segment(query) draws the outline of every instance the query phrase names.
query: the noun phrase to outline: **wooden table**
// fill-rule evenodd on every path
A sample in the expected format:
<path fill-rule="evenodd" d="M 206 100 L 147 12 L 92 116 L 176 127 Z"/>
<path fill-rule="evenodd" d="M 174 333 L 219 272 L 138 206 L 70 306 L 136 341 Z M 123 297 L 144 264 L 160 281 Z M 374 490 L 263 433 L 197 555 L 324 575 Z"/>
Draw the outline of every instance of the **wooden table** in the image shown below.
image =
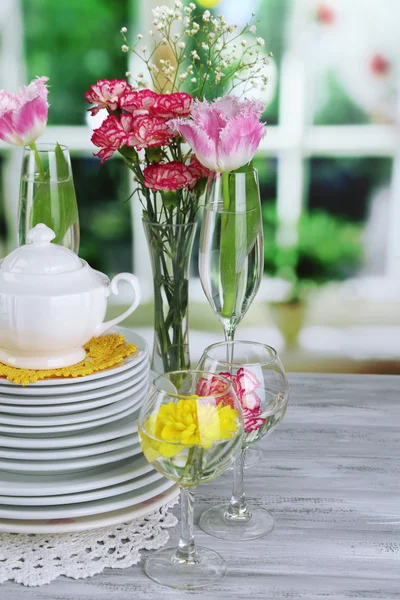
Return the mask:
<path fill-rule="evenodd" d="M 392 376 L 295 374 L 290 377 L 291 390 L 290 407 L 284 420 L 276 431 L 262 442 L 264 461 L 247 472 L 247 494 L 250 502 L 270 508 L 276 518 L 276 528 L 270 536 L 249 543 L 233 544 L 212 538 L 198 531 L 196 540 L 219 551 L 228 560 L 229 570 L 225 579 L 217 586 L 199 592 L 181 592 L 155 585 L 145 575 L 141 564 L 126 570 L 109 570 L 91 579 L 77 581 L 60 578 L 51 584 L 40 588 L 26 588 L 10 582 L 0 586 L 0 600 L 142 600 L 175 599 L 195 597 L 207 600 L 294 599 L 399 599 L 400 592 L 400 377 Z M 229 497 L 232 477 L 227 473 L 216 481 L 199 488 L 196 517 L 207 507 Z M 177 527 L 171 541 L 177 541 Z"/>

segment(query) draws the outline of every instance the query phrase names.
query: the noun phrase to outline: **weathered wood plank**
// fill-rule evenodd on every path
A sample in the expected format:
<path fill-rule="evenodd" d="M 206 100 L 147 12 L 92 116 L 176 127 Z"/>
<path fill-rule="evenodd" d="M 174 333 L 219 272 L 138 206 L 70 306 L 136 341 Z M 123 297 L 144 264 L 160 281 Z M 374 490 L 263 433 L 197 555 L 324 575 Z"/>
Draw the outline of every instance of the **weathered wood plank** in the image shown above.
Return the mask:
<path fill-rule="evenodd" d="M 137 600 L 179 599 L 192 597 L 207 600 L 291 599 L 324 600 L 377 599 L 391 600 L 400 598 L 400 389 L 400 376 L 297 375 L 290 376 L 291 390 L 290 407 L 280 427 L 268 438 L 263 440 L 264 460 L 246 473 L 246 489 L 250 501 L 270 509 L 276 518 L 276 528 L 270 536 L 251 543 L 233 544 L 212 538 L 200 531 L 196 532 L 198 542 L 214 548 L 226 557 L 229 565 L 228 575 L 220 584 L 208 590 L 188 593 L 160 587 L 148 580 L 141 564 L 126 570 L 109 570 L 91 579 L 76 581 L 61 578 L 46 587 L 28 589 L 10 582 L 0 586 L 0 600 Z M 230 496 L 231 476 L 228 472 L 216 481 L 199 488 L 196 517 L 207 507 Z M 179 531 L 173 530 L 171 541 L 176 542 Z"/>

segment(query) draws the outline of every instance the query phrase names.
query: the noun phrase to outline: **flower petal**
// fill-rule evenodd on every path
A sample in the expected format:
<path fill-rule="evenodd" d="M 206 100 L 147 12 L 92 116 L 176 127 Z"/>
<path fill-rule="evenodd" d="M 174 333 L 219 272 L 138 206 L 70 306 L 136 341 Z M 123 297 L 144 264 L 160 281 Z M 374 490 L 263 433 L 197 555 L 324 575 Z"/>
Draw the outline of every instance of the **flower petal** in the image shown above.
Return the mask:
<path fill-rule="evenodd" d="M 264 125 L 257 118 L 240 115 L 230 120 L 220 135 L 220 140 L 217 150 L 217 163 L 219 171 L 232 171 L 241 167 L 246 164 L 254 157 L 265 131 Z"/>
<path fill-rule="evenodd" d="M 24 103 L 19 110 L 14 113 L 13 120 L 16 134 L 23 140 L 23 144 L 30 144 L 43 134 L 47 123 L 48 107 L 47 101 L 38 96 Z"/>
<path fill-rule="evenodd" d="M 176 119 L 169 122 L 169 125 L 181 134 L 192 149 L 200 163 L 209 169 L 213 170 L 217 170 L 216 153 L 216 143 L 207 134 L 202 128 L 193 121 L 182 119 Z"/>
<path fill-rule="evenodd" d="M 203 102 L 195 101 L 192 111 L 192 116 L 195 123 L 197 125 L 202 129 L 204 129 L 210 139 L 216 144 L 218 143 L 220 131 L 226 126 L 228 119 L 223 113 L 223 112 L 216 107 L 215 104 L 211 104 L 204 100 Z"/>

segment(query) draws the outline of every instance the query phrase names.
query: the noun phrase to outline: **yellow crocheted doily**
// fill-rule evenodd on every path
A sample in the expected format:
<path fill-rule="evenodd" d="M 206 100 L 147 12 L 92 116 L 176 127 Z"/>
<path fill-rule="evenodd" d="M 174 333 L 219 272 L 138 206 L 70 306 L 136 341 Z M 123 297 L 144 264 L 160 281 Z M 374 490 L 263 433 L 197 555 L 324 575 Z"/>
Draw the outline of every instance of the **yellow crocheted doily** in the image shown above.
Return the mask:
<path fill-rule="evenodd" d="M 0 377 L 4 378 L 17 384 L 25 385 L 49 378 L 65 378 L 86 376 L 91 374 L 117 365 L 123 361 L 123 359 L 133 354 L 138 350 L 137 346 L 126 343 L 122 334 L 110 334 L 103 337 L 91 338 L 84 347 L 87 353 L 86 358 L 82 361 L 74 365 L 68 367 L 57 369 L 39 370 L 23 369 L 12 367 L 0 362 Z"/>

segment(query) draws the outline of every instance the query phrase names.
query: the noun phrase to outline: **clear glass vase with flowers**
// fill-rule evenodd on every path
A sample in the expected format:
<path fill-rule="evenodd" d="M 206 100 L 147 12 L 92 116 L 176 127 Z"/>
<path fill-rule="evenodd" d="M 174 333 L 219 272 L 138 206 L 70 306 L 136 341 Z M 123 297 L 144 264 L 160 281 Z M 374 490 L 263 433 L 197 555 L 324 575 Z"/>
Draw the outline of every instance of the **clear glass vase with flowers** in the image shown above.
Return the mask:
<path fill-rule="evenodd" d="M 123 39 L 122 52 L 133 53 L 136 61 L 142 61 L 142 72 L 128 80 L 100 80 L 84 96 L 94 106 L 89 109 L 93 115 L 104 107 L 109 115 L 93 133 L 92 142 L 99 147 L 98 155 L 102 163 L 118 151 L 129 169 L 133 172 L 137 194 L 143 206 L 143 220 L 152 260 L 155 303 L 155 340 L 152 366 L 159 372 L 188 368 L 190 363 L 187 326 L 188 288 L 189 265 L 197 213 L 207 180 L 241 167 L 252 159 L 263 133 L 260 123 L 261 105 L 249 99 L 240 105 L 228 95 L 239 88 L 245 94 L 251 89 L 264 87 L 268 81 L 265 72 L 268 57 L 263 53 L 264 40 L 256 36 L 254 17 L 240 30 L 228 23 L 222 15 L 214 16 L 207 10 L 200 15 L 194 3 L 185 6 L 178 0 L 173 8 L 158 6 L 153 11 L 153 28 L 145 37 L 151 42 L 145 46 L 142 33 L 130 44 L 126 27 L 121 28 Z M 194 139 L 190 139 L 188 123 L 190 123 Z M 208 101 L 212 102 L 213 110 L 207 110 Z M 236 114 L 239 108 L 245 110 L 243 115 Z M 235 120 L 232 113 L 233 104 L 236 108 Z"/>

